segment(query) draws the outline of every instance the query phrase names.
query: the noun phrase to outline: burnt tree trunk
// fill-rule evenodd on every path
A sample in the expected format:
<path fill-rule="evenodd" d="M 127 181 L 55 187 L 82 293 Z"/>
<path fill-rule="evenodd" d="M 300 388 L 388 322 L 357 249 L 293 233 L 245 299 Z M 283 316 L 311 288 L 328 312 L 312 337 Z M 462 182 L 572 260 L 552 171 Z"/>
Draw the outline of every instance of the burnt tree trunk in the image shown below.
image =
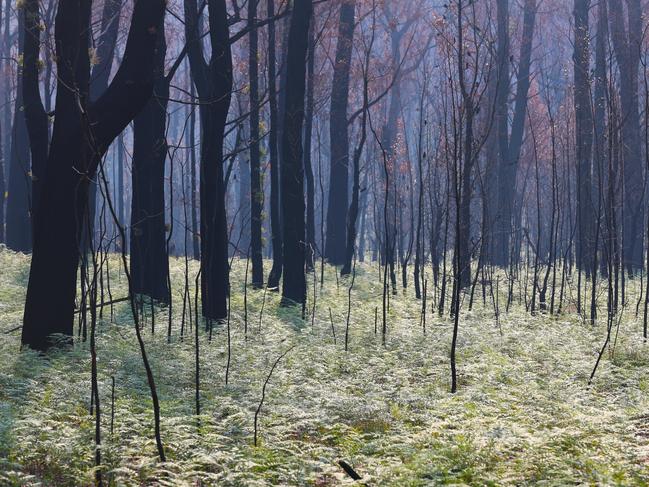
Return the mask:
<path fill-rule="evenodd" d="M 248 0 L 249 50 L 249 71 L 250 91 L 249 95 L 250 109 L 250 178 L 251 182 L 250 195 L 251 219 L 250 224 L 252 272 L 252 286 L 262 288 L 264 280 L 262 245 L 262 217 L 264 202 L 264 196 L 260 164 L 260 128 L 258 60 L 258 31 L 255 25 L 257 21 L 257 6 L 258 0 Z"/>
<path fill-rule="evenodd" d="M 280 173 L 278 143 L 278 131 L 279 125 L 277 95 L 276 51 L 275 47 L 276 37 L 276 28 L 275 19 L 268 24 L 268 75 L 269 97 L 269 114 L 270 118 L 269 137 L 270 191 L 270 206 L 271 240 L 273 252 L 273 261 L 271 270 L 268 277 L 268 288 L 278 288 L 283 266 L 282 236 L 280 202 Z M 275 13 L 274 0 L 267 0 L 267 14 L 270 18 Z"/>
<path fill-rule="evenodd" d="M 132 165 L 131 232 L 130 247 L 131 255 L 130 264 L 133 293 L 148 296 L 158 301 L 166 303 L 170 303 L 170 291 L 167 277 L 169 267 L 166 240 L 164 186 L 165 166 L 167 151 L 166 133 L 167 109 L 169 94 L 169 80 L 164 75 L 164 62 L 166 51 L 166 42 L 162 25 L 156 50 L 154 71 L 155 81 L 153 94 L 144 109 L 134 119 L 134 143 Z"/>
<path fill-rule="evenodd" d="M 232 80 L 232 64 L 226 0 L 208 0 L 209 35 L 211 46 L 211 60 L 206 61 L 198 28 L 197 5 L 191 0 L 185 0 L 185 28 L 190 66 L 198 97 L 201 134 L 200 175 L 200 237 L 202 313 L 209 320 L 221 320 L 227 316 L 227 298 L 229 291 L 229 277 L 228 244 L 223 163 L 223 150 L 225 127 L 231 99 Z"/>
<path fill-rule="evenodd" d="M 40 23 L 39 4 L 37 0 L 27 0 L 22 11 L 25 32 L 24 36 L 23 73 L 22 81 L 23 85 L 23 108 L 25 115 L 25 121 L 29 137 L 31 154 L 32 192 L 32 220 L 34 217 L 34 209 L 39 206 L 40 189 L 42 185 L 47 158 L 48 142 L 48 119 L 41 98 L 39 88 L 39 77 Z"/>
<path fill-rule="evenodd" d="M 620 74 L 621 128 L 623 142 L 622 147 L 624 165 L 623 176 L 624 191 L 623 206 L 623 263 L 629 272 L 643 268 L 643 227 L 644 223 L 643 210 L 643 177 L 638 87 L 638 74 L 640 58 L 642 30 L 642 10 L 640 0 L 631 0 L 624 2 L 617 0 L 609 0 L 609 16 L 611 24 L 611 38 Z M 624 18 L 625 9 L 622 3 L 626 3 L 627 23 Z"/>
<path fill-rule="evenodd" d="M 525 126 L 530 78 L 531 57 L 537 5 L 537 0 L 525 0 L 524 6 L 523 27 L 521 42 L 515 99 L 514 114 L 511 126 L 511 132 L 507 141 L 506 127 L 499 127 L 499 161 L 498 210 L 496 216 L 496 232 L 494 236 L 496 253 L 494 263 L 504 267 L 508 267 L 510 259 L 518 261 L 518 254 L 512 250 L 511 238 L 518 226 L 514 224 L 514 203 L 517 193 L 515 189 Z"/>
<path fill-rule="evenodd" d="M 330 155 L 331 163 L 326 232 L 325 256 L 332 265 L 342 265 L 345 259 L 347 214 L 349 198 L 348 184 L 349 176 L 349 141 L 347 117 L 351 60 L 354 28 L 355 0 L 344 0 L 340 8 L 340 16 L 331 95 L 330 122 Z"/>
<path fill-rule="evenodd" d="M 591 188 L 591 164 L 593 133 L 593 121 L 590 84 L 590 41 L 588 16 L 590 4 L 590 0 L 575 0 L 574 7 L 574 51 L 573 55 L 574 69 L 574 101 L 576 133 L 577 180 L 576 184 L 577 194 L 577 230 L 576 263 L 579 270 L 584 271 L 589 275 L 594 251 L 593 232 L 593 212 Z"/>
<path fill-rule="evenodd" d="M 305 256 L 305 222 L 304 179 L 302 135 L 304 112 L 306 58 L 308 45 L 308 35 L 312 9 L 311 0 L 295 0 L 292 13 L 288 40 L 286 88 L 284 116 L 282 135 L 281 196 L 283 219 L 283 257 L 284 265 L 282 296 L 284 304 L 297 303 L 304 304 L 306 299 Z"/>
<path fill-rule="evenodd" d="M 14 251 L 29 252 L 32 248 L 31 191 L 32 182 L 31 177 L 29 139 L 26 125 L 25 112 L 22 108 L 23 104 L 23 94 L 22 69 L 18 69 L 18 74 L 14 113 L 11 134 L 11 147 L 9 155 L 9 171 L 6 208 L 6 246 Z M 18 45 L 19 53 L 24 53 L 24 18 L 21 14 L 18 23 Z"/>
<path fill-rule="evenodd" d="M 315 66 L 315 45 L 314 26 L 312 22 L 309 32 L 309 38 L 307 70 L 306 104 L 305 115 L 304 142 L 304 165 L 306 185 L 306 266 L 309 271 L 313 270 L 315 265 L 314 257 L 316 245 L 315 234 L 315 188 L 312 158 L 312 147 L 313 117 L 315 105 L 315 85 L 316 83 L 314 70 Z"/>
<path fill-rule="evenodd" d="M 87 97 L 90 74 L 90 64 L 88 56 L 88 37 L 90 18 L 90 2 L 86 0 L 60 0 L 55 27 L 56 56 L 58 66 L 57 75 L 56 116 L 34 232 L 34 245 L 23 321 L 22 344 L 43 351 L 53 345 L 52 335 L 58 333 L 69 336 L 73 331 L 77 271 L 79 260 L 79 233 L 82 229 L 81 222 L 87 213 L 89 179 L 94 176 L 98 163 L 110 144 L 145 105 L 153 90 L 153 61 L 158 32 L 164 13 L 165 3 L 159 0 L 140 1 L 135 4 L 122 64 L 109 87 L 97 101 L 89 104 Z"/>

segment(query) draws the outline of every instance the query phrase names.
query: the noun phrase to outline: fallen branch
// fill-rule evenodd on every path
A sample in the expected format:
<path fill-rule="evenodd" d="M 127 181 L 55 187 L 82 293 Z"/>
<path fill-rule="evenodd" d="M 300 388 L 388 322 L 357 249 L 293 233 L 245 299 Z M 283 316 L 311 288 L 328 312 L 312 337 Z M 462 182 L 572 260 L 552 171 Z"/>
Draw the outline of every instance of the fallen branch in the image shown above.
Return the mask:
<path fill-rule="evenodd" d="M 354 480 L 359 480 L 362 478 L 348 463 L 343 460 L 339 460 L 338 464 L 342 467 L 345 472 Z"/>

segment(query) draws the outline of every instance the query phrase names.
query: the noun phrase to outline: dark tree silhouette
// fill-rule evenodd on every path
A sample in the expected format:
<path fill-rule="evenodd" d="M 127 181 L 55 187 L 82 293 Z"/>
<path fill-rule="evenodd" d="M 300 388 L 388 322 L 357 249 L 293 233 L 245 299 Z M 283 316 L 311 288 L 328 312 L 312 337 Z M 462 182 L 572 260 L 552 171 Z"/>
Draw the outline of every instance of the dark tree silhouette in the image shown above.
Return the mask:
<path fill-rule="evenodd" d="M 331 95 L 330 122 L 330 139 L 331 167 L 330 171 L 325 256 L 332 265 L 342 265 L 345 259 L 347 214 L 349 201 L 349 141 L 347 115 L 349 92 L 349 85 L 354 28 L 355 0 L 344 0 L 341 5 L 337 44 Z"/>
<path fill-rule="evenodd" d="M 194 83 L 197 89 L 201 127 L 200 181 L 201 290 L 203 316 L 209 320 L 219 320 L 227 317 L 227 297 L 229 290 L 228 237 L 227 232 L 223 162 L 224 131 L 231 99 L 232 80 L 232 63 L 226 1 L 222 0 L 211 0 L 207 2 L 211 51 L 210 60 L 206 61 L 199 29 L 197 6 L 193 0 L 185 0 L 185 31 L 189 60 Z"/>
<path fill-rule="evenodd" d="M 9 172 L 7 192 L 6 215 L 6 241 L 7 247 L 15 251 L 28 252 L 32 249 L 31 196 L 32 177 L 31 179 L 29 138 L 25 118 L 25 112 L 22 108 L 24 98 L 23 93 L 24 89 L 22 69 L 18 69 L 16 92 L 13 121 L 11 129 L 11 146 L 9 154 Z M 25 38 L 24 25 L 24 16 L 20 15 L 18 21 L 18 50 L 20 54 L 24 54 L 24 42 Z"/>
<path fill-rule="evenodd" d="M 140 1 L 135 5 L 122 63 L 109 87 L 95 103 L 89 103 L 87 95 L 90 75 L 90 65 L 87 48 L 90 17 L 90 2 L 86 0 L 60 0 L 55 22 L 55 35 L 58 76 L 56 103 L 56 115 L 34 233 L 34 245 L 23 321 L 22 344 L 43 351 L 52 345 L 51 334 L 72 335 L 77 271 L 79 260 L 78 236 L 84 215 L 87 211 L 88 182 L 94 175 L 101 158 L 110 144 L 145 105 L 153 90 L 153 69 L 155 48 L 165 6 L 164 2 L 157 0 Z"/>
<path fill-rule="evenodd" d="M 155 81 L 153 95 L 143 110 L 134 119 L 134 139 L 132 169 L 131 234 L 130 244 L 131 256 L 130 262 L 133 293 L 146 295 L 158 301 L 170 303 L 170 292 L 167 276 L 169 269 L 166 240 L 164 187 L 165 163 L 168 148 L 166 140 L 167 118 L 167 107 L 169 95 L 169 77 L 164 76 L 164 63 L 166 51 L 166 41 L 162 27 L 155 52 L 154 70 Z"/>
<path fill-rule="evenodd" d="M 620 74 L 621 133 L 624 140 L 622 150 L 624 163 L 623 168 L 624 195 L 623 202 L 623 254 L 624 264 L 630 273 L 643 266 L 643 236 L 644 216 L 643 202 L 642 151 L 638 87 L 638 74 L 643 33 L 642 20 L 642 9 L 640 0 L 631 0 L 624 2 L 617 0 L 609 0 L 609 10 L 611 39 Z M 625 23 L 625 11 L 627 19 Z"/>
<path fill-rule="evenodd" d="M 302 134 L 304 111 L 306 58 L 308 43 L 308 35 L 312 9 L 312 0 L 296 0 L 292 12 L 288 39 L 286 88 L 284 118 L 282 134 L 281 195 L 283 218 L 283 262 L 284 266 L 282 295 L 284 303 L 306 303 L 305 255 L 305 220 L 304 181 Z"/>
<path fill-rule="evenodd" d="M 270 124 L 268 137 L 269 141 L 270 189 L 270 205 L 271 239 L 273 254 L 273 262 L 268 278 L 268 288 L 278 288 L 282 272 L 283 261 L 281 218 L 280 185 L 280 172 L 278 143 L 279 139 L 279 120 L 277 94 L 276 69 L 276 20 L 271 20 L 268 26 L 268 75 L 269 97 L 269 112 Z M 272 16 L 275 12 L 274 0 L 267 0 L 267 15 Z"/>
<path fill-rule="evenodd" d="M 264 280 L 262 247 L 262 215 L 264 203 L 264 196 L 260 164 L 260 133 L 258 55 L 258 30 L 256 26 L 257 18 L 257 6 L 258 0 L 248 0 L 249 55 L 249 71 L 250 91 L 249 95 L 250 109 L 250 181 L 251 185 L 250 190 L 250 226 L 252 270 L 252 286 L 261 287 Z"/>
<path fill-rule="evenodd" d="M 589 13 L 590 0 L 575 0 L 574 7 L 574 52 L 573 56 L 574 66 L 574 97 L 576 133 L 577 179 L 577 234 L 576 261 L 579 269 L 590 273 L 593 256 L 594 216 L 591 191 L 591 159 L 593 139 L 593 111 L 591 101 L 590 70 L 590 41 L 588 17 Z"/>

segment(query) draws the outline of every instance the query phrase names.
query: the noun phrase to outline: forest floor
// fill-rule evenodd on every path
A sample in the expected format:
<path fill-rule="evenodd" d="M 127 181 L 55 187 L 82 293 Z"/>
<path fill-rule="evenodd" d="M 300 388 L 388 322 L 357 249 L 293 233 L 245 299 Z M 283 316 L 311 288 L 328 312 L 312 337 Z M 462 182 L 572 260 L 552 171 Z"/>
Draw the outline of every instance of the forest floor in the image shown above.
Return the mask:
<path fill-rule="evenodd" d="M 359 264 L 352 296 L 348 351 L 343 350 L 350 279 L 337 281 L 332 268 L 326 268 L 324 289 L 319 286 L 315 319 L 300 320 L 300 310 L 280 308 L 277 293 L 249 289 L 247 339 L 244 332 L 244 262 L 234 262 L 231 320 L 231 363 L 226 386 L 227 326 L 215 327 L 211 342 L 200 327 L 200 418 L 195 416 L 195 354 L 193 330 L 186 321 L 184 341 L 180 336 L 185 261 L 171 260 L 175 302 L 171 344 L 167 342 L 167 309 L 156 310 L 154 335 L 150 314 L 144 322 L 144 336 L 161 402 L 162 436 L 168 462 L 157 462 L 150 395 L 127 302 L 105 309 L 97 338 L 104 480 L 114 485 L 337 485 L 354 483 L 337 464 L 342 459 L 354 467 L 366 485 L 649 485 L 649 347 L 641 339 L 641 320 L 635 318 L 635 304 L 628 308 L 590 388 L 586 383 L 606 334 L 606 321 L 594 327 L 575 316 L 531 316 L 519 305 L 502 316 L 498 325 L 489 306 L 461 312 L 458 348 L 459 391 L 450 395 L 449 354 L 453 321 L 429 313 L 425 334 L 420 321 L 420 305 L 409 288 L 391 299 L 385 347 L 381 339 L 381 285 L 377 268 Z M 71 351 L 52 353 L 47 359 L 30 352 L 19 353 L 20 326 L 30 258 L 0 249 L 0 485 L 92 485 L 94 473 L 94 418 L 90 414 L 90 355 L 87 343 L 77 343 Z M 259 444 L 253 445 L 254 416 L 261 399 L 263 385 L 277 357 L 293 346 L 272 374 L 259 418 Z M 126 280 L 116 257 L 110 261 L 112 298 L 126 296 Z M 379 330 L 375 335 L 374 312 L 379 307 Z M 197 265 L 191 264 L 189 282 L 193 284 Z M 329 308 L 336 333 L 334 341 Z M 111 399 L 114 378 L 114 407 Z"/>

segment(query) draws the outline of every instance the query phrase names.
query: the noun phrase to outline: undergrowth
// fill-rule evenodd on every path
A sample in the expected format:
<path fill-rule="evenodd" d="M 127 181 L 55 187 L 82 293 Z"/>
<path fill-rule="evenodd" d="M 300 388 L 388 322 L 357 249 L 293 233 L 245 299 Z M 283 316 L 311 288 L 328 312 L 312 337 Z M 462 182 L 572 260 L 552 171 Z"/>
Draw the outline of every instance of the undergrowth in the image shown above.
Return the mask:
<path fill-rule="evenodd" d="M 157 461 L 150 396 L 127 302 L 104 308 L 97 339 L 102 435 L 103 478 L 113 485 L 339 485 L 353 482 L 338 465 L 340 458 L 352 465 L 368 485 L 649 485 L 649 346 L 641 342 L 641 324 L 629 308 L 590 388 L 586 384 L 607 329 L 604 321 L 593 327 L 575 315 L 531 317 L 518 303 L 496 323 L 490 305 L 462 311 L 458 347 L 459 391 L 449 394 L 449 357 L 452 322 L 429 312 L 425 334 L 420 322 L 420 304 L 411 288 L 391 298 L 386 346 L 382 346 L 380 310 L 382 287 L 376 267 L 359 264 L 352 296 L 349 351 L 343 351 L 349 279 L 336 281 L 333 269 L 327 267 L 323 289 L 318 285 L 315 319 L 301 319 L 300 309 L 280 308 L 277 292 L 248 289 L 248 334 L 244 336 L 244 262 L 235 261 L 232 276 L 231 331 L 231 366 L 226 386 L 227 326 L 217 325 L 211 339 L 200 323 L 201 416 L 195 416 L 193 327 L 186 318 L 184 340 L 180 336 L 185 261 L 171 260 L 174 295 L 171 344 L 166 339 L 168 308 L 155 308 L 155 334 L 150 310 L 143 321 L 144 335 L 161 402 L 162 436 L 168 462 Z M 0 485 L 92 485 L 94 476 L 94 419 L 90 412 L 90 356 L 87 343 L 77 340 L 72 350 L 56 352 L 45 358 L 27 350 L 19 354 L 20 326 L 30 258 L 2 249 L 0 259 Z M 291 346 L 296 346 L 278 365 L 270 380 L 259 422 L 259 444 L 253 446 L 253 421 L 263 385 L 276 358 Z M 117 258 L 110 259 L 112 298 L 126 297 L 126 281 Z M 193 285 L 197 264 L 191 263 L 189 282 Z M 375 332 L 375 307 L 379 307 L 378 336 Z M 329 307 L 337 334 L 334 343 Z"/>

